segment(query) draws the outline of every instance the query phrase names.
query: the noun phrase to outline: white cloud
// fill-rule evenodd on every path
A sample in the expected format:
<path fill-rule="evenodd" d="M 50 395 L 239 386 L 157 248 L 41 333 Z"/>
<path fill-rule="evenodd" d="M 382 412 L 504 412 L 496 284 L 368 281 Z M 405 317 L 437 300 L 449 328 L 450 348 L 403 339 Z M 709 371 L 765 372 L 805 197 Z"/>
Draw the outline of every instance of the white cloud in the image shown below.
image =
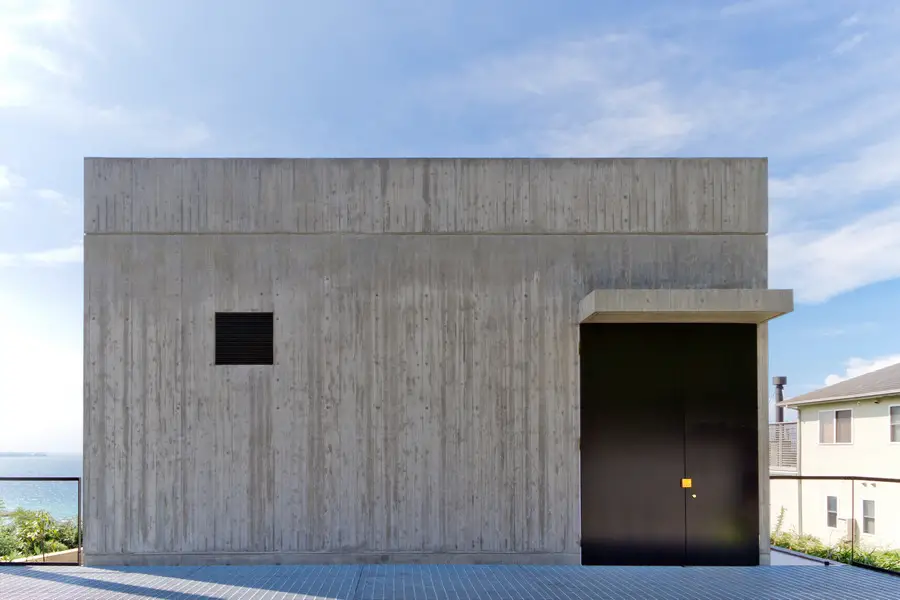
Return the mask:
<path fill-rule="evenodd" d="M 26 179 L 12 171 L 8 166 L 0 165 L 0 210 L 14 210 L 18 205 L 27 206 L 36 199 L 54 208 L 61 214 L 69 214 L 80 203 L 78 199 L 70 198 L 58 191 L 46 188 L 32 189 L 28 186 Z"/>
<path fill-rule="evenodd" d="M 851 335 L 874 331 L 878 328 L 878 323 L 871 321 L 865 321 L 865 322 L 822 328 L 815 331 L 815 334 L 822 337 L 835 337 Z"/>
<path fill-rule="evenodd" d="M 187 121 L 173 116 L 165 111 L 129 109 L 121 106 L 103 107 L 89 105 L 74 97 L 69 97 L 62 100 L 49 100 L 36 105 L 35 109 L 47 118 L 52 120 L 61 128 L 75 133 L 88 134 L 95 137 L 128 141 L 133 147 L 179 151 L 200 146 L 211 139 L 211 133 L 204 123 Z"/>
<path fill-rule="evenodd" d="M 854 14 L 844 19 L 840 23 L 840 27 L 849 27 L 858 24 L 860 21 L 860 17 L 859 13 L 854 13 Z"/>
<path fill-rule="evenodd" d="M 15 253 L 0 253 L 0 267 L 20 267 L 53 266 L 77 263 L 83 262 L 83 246 L 80 242 L 69 246 L 33 252 Z"/>
<path fill-rule="evenodd" d="M 27 106 L 40 97 L 42 85 L 57 78 L 74 79 L 79 76 L 71 55 L 63 50 L 70 50 L 72 38 L 77 26 L 76 15 L 70 2 L 63 0 L 31 0 L 27 1 L 7 1 L 0 3 L 0 78 L 8 92 L 0 96 L 0 106 Z M 57 46 L 56 50 L 50 49 L 50 45 Z"/>
<path fill-rule="evenodd" d="M 723 16 L 732 17 L 742 16 L 762 12 L 772 12 L 776 9 L 781 8 L 786 4 L 786 0 L 744 0 L 732 3 L 722 8 L 721 13 Z"/>
<path fill-rule="evenodd" d="M 694 122 L 691 115 L 678 111 L 668 104 L 663 83 L 656 81 L 649 81 L 641 85 L 613 91 L 607 98 L 602 116 L 586 119 L 558 128 L 550 128 L 545 134 L 542 150 L 552 155 L 597 156 L 618 156 L 630 153 L 649 154 L 670 152 L 680 147 L 694 129 Z"/>
<path fill-rule="evenodd" d="M 135 148 L 171 151 L 179 151 L 195 147 L 209 140 L 211 135 L 204 123 L 177 117 L 161 110 L 98 104 L 86 98 L 85 71 L 102 59 L 102 51 L 94 46 L 94 40 L 106 40 L 111 37 L 105 29 L 89 22 L 85 17 L 89 12 L 65 0 L 32 0 L 19 2 L 6 0 L 0 2 L 0 108 L 16 108 L 38 117 L 44 126 L 52 126 L 77 134 L 90 134 L 91 139 L 110 139 L 124 141 Z M 114 19 L 117 29 L 131 31 L 121 19 Z M 116 8 L 109 5 L 102 11 L 106 19 L 113 19 L 107 14 Z M 128 40 L 136 36 L 127 33 Z"/>
<path fill-rule="evenodd" d="M 13 172 L 8 166 L 0 165 L 0 194 L 6 194 L 25 186 L 25 179 Z"/>
<path fill-rule="evenodd" d="M 855 157 L 849 160 L 834 162 L 813 172 L 800 172 L 784 178 L 771 178 L 769 189 L 771 198 L 775 201 L 785 201 L 804 202 L 810 205 L 804 208 L 820 211 L 837 207 L 845 212 L 867 194 L 900 186 L 900 132 L 888 139 L 859 149 Z"/>
<path fill-rule="evenodd" d="M 552 40 L 479 60 L 428 89 L 434 102 L 444 102 L 455 111 L 488 107 L 502 107 L 505 115 L 521 113 L 519 146 L 540 154 L 561 155 L 762 155 L 777 160 L 813 154 L 819 163 L 823 152 L 842 147 L 849 139 L 870 135 L 863 142 L 873 146 L 900 136 L 900 99 L 900 84 L 892 76 L 900 66 L 900 53 L 872 44 L 838 64 L 815 55 L 788 55 L 782 62 L 763 69 L 741 68 L 717 57 L 730 51 L 701 36 L 652 36 L 635 29 L 628 32 L 616 31 L 576 40 Z M 812 5 L 804 4 L 794 12 L 803 13 Z M 700 20 L 697 29 L 710 26 L 707 20 Z M 879 39 L 900 34 L 897 28 Z M 787 9 L 798 5 L 775 1 Z"/>
<path fill-rule="evenodd" d="M 57 191 L 49 189 L 39 189 L 35 191 L 35 195 L 40 198 L 44 200 L 55 201 L 60 201 L 64 199 L 64 195 Z"/>
<path fill-rule="evenodd" d="M 62 193 L 56 190 L 43 188 L 34 190 L 33 195 L 48 206 L 54 208 L 59 214 L 66 215 L 72 214 L 75 209 L 80 206 L 80 199 L 69 197 Z"/>
<path fill-rule="evenodd" d="M 867 33 L 859 33 L 844 41 L 837 45 L 833 51 L 834 54 L 841 55 L 850 51 L 857 46 L 867 37 Z"/>
<path fill-rule="evenodd" d="M 886 209 L 868 214 L 844 226 L 831 230 L 791 232 L 770 236 L 771 274 L 771 287 L 794 287 L 798 302 L 822 302 L 834 296 L 866 285 L 900 277 L 900 202 Z"/>
<path fill-rule="evenodd" d="M 15 203 L 12 199 L 14 193 L 24 187 L 25 183 L 24 179 L 17 175 L 8 167 L 4 165 L 0 165 L 0 211 L 12 211 L 15 207 Z"/>
<path fill-rule="evenodd" d="M 435 83 L 429 90 L 430 94 L 449 102 L 448 110 L 465 110 L 466 106 L 478 103 L 509 108 L 523 113 L 532 126 L 519 137 L 519 145 L 525 144 L 544 155 L 590 156 L 617 156 L 632 153 L 665 153 L 679 148 L 694 131 L 693 115 L 681 108 L 664 77 L 664 66 L 681 58 L 682 50 L 674 44 L 657 43 L 638 33 L 612 33 L 595 37 L 538 44 L 521 52 L 487 58 Z"/>
<path fill-rule="evenodd" d="M 846 371 L 842 374 L 831 374 L 826 377 L 825 382 L 826 386 L 835 384 L 845 380 L 872 372 L 895 364 L 900 363 L 900 354 L 893 354 L 872 359 L 864 359 L 856 357 L 848 359 L 845 363 Z"/>
<path fill-rule="evenodd" d="M 42 265 L 51 265 L 77 263 L 83 262 L 83 246 L 80 242 L 67 247 L 59 248 L 36 252 L 23 254 L 23 260 L 27 263 Z"/>
<path fill-rule="evenodd" d="M 808 45 L 800 44 L 779 63 L 757 70 L 729 64 L 730 48 L 702 35 L 644 35 L 637 27 L 630 32 L 612 31 L 587 39 L 552 41 L 481 60 L 440 82 L 433 94 L 454 105 L 446 110 L 502 109 L 501 118 L 512 119 L 519 133 L 503 143 L 517 153 L 568 156 L 744 155 L 770 157 L 771 270 L 773 284 L 795 288 L 799 302 L 818 302 L 871 283 L 900 277 L 900 187 L 900 79 L 895 77 L 900 61 L 894 40 L 900 35 L 900 13 L 885 4 L 866 18 L 867 31 L 857 32 L 843 43 L 839 60 L 828 53 L 862 18 L 847 18 L 845 5 L 775 0 L 750 0 L 731 4 L 722 11 L 733 25 L 732 16 L 777 14 L 787 22 L 814 21 L 822 34 Z M 710 26 L 708 15 L 696 23 L 697 33 Z"/>

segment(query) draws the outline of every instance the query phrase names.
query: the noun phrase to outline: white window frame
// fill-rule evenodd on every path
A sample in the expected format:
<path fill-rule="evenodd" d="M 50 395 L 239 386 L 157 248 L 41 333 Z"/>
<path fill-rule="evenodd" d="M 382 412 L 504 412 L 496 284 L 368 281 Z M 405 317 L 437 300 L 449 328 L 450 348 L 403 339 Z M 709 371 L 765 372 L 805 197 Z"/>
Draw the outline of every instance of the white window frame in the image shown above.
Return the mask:
<path fill-rule="evenodd" d="M 837 445 L 852 445 L 855 437 L 854 435 L 855 421 L 852 408 L 839 408 L 841 409 L 819 410 L 817 416 L 817 424 L 818 430 L 817 437 L 819 445 L 824 445 L 828 446 Z M 851 425 L 850 432 L 850 442 L 837 442 L 837 431 L 836 412 L 846 411 L 850 412 Z M 834 426 L 834 442 L 826 442 L 822 441 L 821 422 L 821 415 L 824 413 L 831 413 Z"/>
<path fill-rule="evenodd" d="M 877 520 L 875 514 L 875 500 L 869 499 L 863 499 L 862 504 L 862 533 L 865 535 L 876 535 L 877 529 Z M 871 502 L 873 510 L 873 515 L 869 517 L 866 516 L 865 511 L 866 502 Z M 873 532 L 866 532 L 866 520 L 867 518 L 871 520 Z"/>
<path fill-rule="evenodd" d="M 839 522 L 839 506 L 840 502 L 838 496 L 826 495 L 826 527 L 830 529 L 837 529 Z M 828 500 L 833 497 L 835 500 L 835 509 L 833 513 L 835 516 L 835 525 L 833 526 L 829 525 L 828 516 L 833 512 L 829 510 L 829 504 Z"/>
<path fill-rule="evenodd" d="M 888 406 L 888 438 L 890 443 L 900 445 L 900 439 L 896 440 L 897 441 L 892 440 L 892 435 L 893 431 L 891 421 L 891 413 L 892 409 L 900 409 L 900 404 L 893 404 Z"/>

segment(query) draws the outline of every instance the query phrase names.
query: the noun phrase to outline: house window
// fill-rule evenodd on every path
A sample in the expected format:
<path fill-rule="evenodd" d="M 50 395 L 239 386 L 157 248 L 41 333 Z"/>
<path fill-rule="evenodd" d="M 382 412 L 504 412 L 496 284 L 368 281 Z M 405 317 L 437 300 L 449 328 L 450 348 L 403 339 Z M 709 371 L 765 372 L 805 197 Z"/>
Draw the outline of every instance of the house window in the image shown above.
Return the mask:
<path fill-rule="evenodd" d="M 867 534 L 875 534 L 875 504 L 874 500 L 863 500 L 863 532 Z"/>
<path fill-rule="evenodd" d="M 896 442 L 900 443 L 900 405 L 890 407 L 890 428 L 891 442 Z"/>
<path fill-rule="evenodd" d="M 849 408 L 844 410 L 824 411 L 819 412 L 819 440 L 821 444 L 849 444 L 852 440 L 851 429 L 852 431 L 852 412 Z"/>
<path fill-rule="evenodd" d="M 215 314 L 215 365 L 274 365 L 274 318 L 271 312 L 223 312 Z"/>
<path fill-rule="evenodd" d="M 836 496 L 827 496 L 827 526 L 830 528 L 837 528 L 837 504 L 838 500 Z"/>

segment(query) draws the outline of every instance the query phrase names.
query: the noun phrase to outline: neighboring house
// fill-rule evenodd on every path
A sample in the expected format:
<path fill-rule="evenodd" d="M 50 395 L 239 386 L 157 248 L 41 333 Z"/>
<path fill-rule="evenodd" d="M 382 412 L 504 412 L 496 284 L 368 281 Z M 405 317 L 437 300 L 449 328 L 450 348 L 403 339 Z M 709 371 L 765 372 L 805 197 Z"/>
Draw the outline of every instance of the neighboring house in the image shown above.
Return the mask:
<path fill-rule="evenodd" d="M 783 407 L 797 409 L 799 428 L 796 435 L 799 451 L 794 472 L 804 476 L 843 476 L 900 479 L 900 363 L 781 402 Z M 813 535 L 828 543 L 835 543 L 850 536 L 851 526 L 855 528 L 854 536 L 861 546 L 872 548 L 900 548 L 900 483 L 859 480 L 853 485 L 850 481 L 812 480 L 797 481 L 773 480 L 771 484 L 771 521 L 774 529 L 781 509 L 785 509 L 783 528 Z M 772 475 L 791 470 L 790 462 L 779 449 L 790 445 L 774 441 L 775 434 L 790 430 L 793 423 L 771 424 L 770 458 Z"/>

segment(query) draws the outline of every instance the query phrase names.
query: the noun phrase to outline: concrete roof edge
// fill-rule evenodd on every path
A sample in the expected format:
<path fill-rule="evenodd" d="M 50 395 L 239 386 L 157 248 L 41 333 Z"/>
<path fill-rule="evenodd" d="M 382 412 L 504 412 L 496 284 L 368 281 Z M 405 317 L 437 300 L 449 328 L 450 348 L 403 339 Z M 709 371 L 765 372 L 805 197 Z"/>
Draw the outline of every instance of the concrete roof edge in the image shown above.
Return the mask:
<path fill-rule="evenodd" d="M 84 156 L 82 160 L 230 160 L 317 160 L 340 161 L 379 160 L 461 160 L 484 161 L 506 161 L 510 160 L 555 162 L 572 161 L 588 162 L 599 161 L 674 161 L 738 160 L 768 161 L 768 157 L 760 156 L 708 156 L 660 157 L 652 156 L 616 157 L 608 156 L 584 157 L 497 156 L 342 156 L 245 156 L 235 155 L 232 156 Z"/>

